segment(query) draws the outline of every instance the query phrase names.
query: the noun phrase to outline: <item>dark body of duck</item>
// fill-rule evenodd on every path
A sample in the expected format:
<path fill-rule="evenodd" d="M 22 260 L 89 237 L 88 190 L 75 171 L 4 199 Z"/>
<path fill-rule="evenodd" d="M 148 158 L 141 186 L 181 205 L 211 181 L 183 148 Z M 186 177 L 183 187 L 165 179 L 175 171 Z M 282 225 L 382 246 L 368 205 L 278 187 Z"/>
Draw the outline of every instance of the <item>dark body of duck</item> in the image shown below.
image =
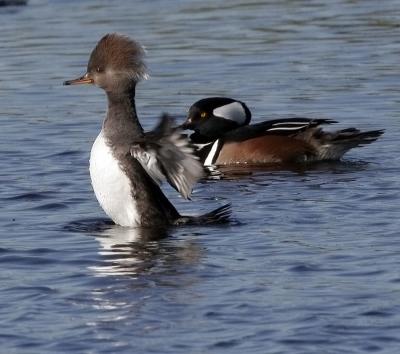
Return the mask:
<path fill-rule="evenodd" d="M 383 130 L 376 130 L 363 132 L 355 128 L 349 128 L 332 132 L 324 131 L 321 126 L 338 122 L 329 119 L 289 118 L 265 121 L 260 123 L 250 125 L 251 113 L 246 104 L 240 101 L 224 97 L 211 97 L 197 101 L 190 107 L 186 122 L 181 126 L 185 129 L 190 129 L 194 131 L 190 136 L 191 141 L 198 147 L 197 153 L 204 165 L 224 165 L 245 164 L 258 165 L 276 163 L 299 163 L 332 160 L 338 160 L 349 150 L 355 147 L 371 143 L 383 134 Z"/>
<path fill-rule="evenodd" d="M 95 194 L 100 204 L 108 216 L 117 224 L 124 226 L 143 226 L 150 227 L 192 223 L 204 223 L 226 221 L 229 216 L 229 206 L 224 206 L 205 215 L 194 217 L 181 215 L 163 193 L 159 186 L 161 180 L 165 179 L 186 198 L 189 198 L 193 185 L 202 175 L 202 167 L 196 158 L 192 155 L 192 151 L 178 130 L 172 127 L 171 119 L 164 117 L 154 131 L 145 133 L 138 119 L 135 104 L 135 94 L 136 84 L 146 76 L 146 67 L 143 61 L 144 51 L 140 44 L 128 37 L 117 34 L 108 34 L 100 40 L 90 55 L 86 74 L 78 79 L 66 81 L 65 85 L 84 84 L 93 84 L 101 88 L 106 92 L 108 101 L 108 110 L 100 133 L 93 144 L 90 157 L 90 175 Z"/>

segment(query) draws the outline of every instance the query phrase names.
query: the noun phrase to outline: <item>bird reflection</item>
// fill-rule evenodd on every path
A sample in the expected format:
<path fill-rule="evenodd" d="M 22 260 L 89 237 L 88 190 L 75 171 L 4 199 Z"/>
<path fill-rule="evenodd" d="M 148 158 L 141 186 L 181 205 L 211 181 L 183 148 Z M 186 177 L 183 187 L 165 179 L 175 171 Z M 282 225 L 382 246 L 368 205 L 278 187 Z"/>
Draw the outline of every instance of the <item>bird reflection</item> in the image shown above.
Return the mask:
<path fill-rule="evenodd" d="M 264 165 L 253 165 L 207 166 L 207 180 L 239 180 L 258 175 L 279 172 L 283 173 L 288 172 L 298 175 L 305 175 L 313 172 L 339 174 L 366 170 L 370 163 L 363 161 L 323 161 L 306 164 L 300 164 L 292 163 Z"/>
<path fill-rule="evenodd" d="M 102 261 L 97 265 L 90 267 L 98 276 L 121 275 L 136 277 L 140 274 L 176 272 L 181 265 L 185 266 L 197 263 L 201 255 L 201 249 L 191 240 L 179 241 L 169 239 L 165 240 L 170 234 L 171 230 L 164 228 L 128 228 L 115 225 L 109 225 L 98 232 L 93 234 L 100 245 L 99 253 L 102 257 Z"/>

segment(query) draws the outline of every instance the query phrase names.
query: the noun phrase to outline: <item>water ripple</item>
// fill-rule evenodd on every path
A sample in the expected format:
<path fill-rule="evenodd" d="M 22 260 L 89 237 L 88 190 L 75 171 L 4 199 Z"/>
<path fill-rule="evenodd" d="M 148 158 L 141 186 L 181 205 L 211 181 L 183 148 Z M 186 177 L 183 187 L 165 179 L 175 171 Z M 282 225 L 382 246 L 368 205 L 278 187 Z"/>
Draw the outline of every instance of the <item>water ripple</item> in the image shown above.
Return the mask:
<path fill-rule="evenodd" d="M 0 250 L 0 337 L 3 353 L 201 353 L 206 352 L 253 353 L 397 353 L 400 340 L 398 294 L 400 279 L 398 272 L 399 200 L 399 165 L 398 148 L 400 125 L 398 74 L 398 1 L 390 0 L 382 2 L 314 1 L 169 1 L 167 6 L 159 1 L 58 1 L 30 0 L 25 6 L 1 7 L 0 98 L 0 223 L 1 227 Z M 165 191 L 181 213 L 195 214 L 211 208 L 216 201 L 232 203 L 235 221 L 223 227 L 216 226 L 146 230 L 117 227 L 107 219 L 94 197 L 88 173 L 89 150 L 104 117 L 106 106 L 104 95 L 94 87 L 63 88 L 62 81 L 84 73 L 91 48 L 104 33 L 116 31 L 133 36 L 146 46 L 151 79 L 137 86 L 137 109 L 146 130 L 152 128 L 161 112 L 170 112 L 182 120 L 190 104 L 206 96 L 228 95 L 245 101 L 252 110 L 254 122 L 288 116 L 303 116 L 338 119 L 337 128 L 386 129 L 384 137 L 375 143 L 349 152 L 342 162 L 262 168 L 224 168 L 196 186 L 191 203 L 182 200 L 173 190 Z"/>

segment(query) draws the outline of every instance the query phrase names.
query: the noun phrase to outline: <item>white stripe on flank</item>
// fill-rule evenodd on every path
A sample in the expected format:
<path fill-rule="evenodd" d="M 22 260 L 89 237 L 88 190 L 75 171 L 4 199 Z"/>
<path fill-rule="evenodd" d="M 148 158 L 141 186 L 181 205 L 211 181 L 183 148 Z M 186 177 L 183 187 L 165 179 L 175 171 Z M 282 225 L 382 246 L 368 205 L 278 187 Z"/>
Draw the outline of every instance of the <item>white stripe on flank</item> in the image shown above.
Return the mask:
<path fill-rule="evenodd" d="M 301 126 L 309 125 L 310 122 L 293 122 L 287 121 L 289 122 L 278 122 L 273 124 L 273 126 L 286 125 L 303 125 Z"/>
<path fill-rule="evenodd" d="M 299 130 L 303 128 L 309 126 L 307 125 L 303 125 L 305 126 L 289 127 L 279 127 L 266 129 L 266 131 L 273 131 L 278 130 L 279 132 L 279 130 L 283 131 L 287 130 L 291 131 L 289 130 Z"/>
<path fill-rule="evenodd" d="M 216 140 L 211 148 L 211 149 L 204 163 L 204 166 L 211 166 L 213 163 L 214 158 L 217 151 L 217 149 L 219 144 L 219 140 Z"/>

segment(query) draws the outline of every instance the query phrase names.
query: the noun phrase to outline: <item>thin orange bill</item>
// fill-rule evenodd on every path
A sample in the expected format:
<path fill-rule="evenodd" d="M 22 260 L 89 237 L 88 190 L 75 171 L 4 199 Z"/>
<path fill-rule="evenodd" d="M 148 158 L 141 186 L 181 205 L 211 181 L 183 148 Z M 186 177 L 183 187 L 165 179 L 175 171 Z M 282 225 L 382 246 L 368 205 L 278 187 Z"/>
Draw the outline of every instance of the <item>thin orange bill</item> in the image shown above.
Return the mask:
<path fill-rule="evenodd" d="M 63 85 L 70 85 L 87 84 L 94 84 L 93 79 L 92 79 L 87 75 L 89 74 L 85 74 L 85 75 L 79 78 L 70 80 L 64 81 Z"/>

